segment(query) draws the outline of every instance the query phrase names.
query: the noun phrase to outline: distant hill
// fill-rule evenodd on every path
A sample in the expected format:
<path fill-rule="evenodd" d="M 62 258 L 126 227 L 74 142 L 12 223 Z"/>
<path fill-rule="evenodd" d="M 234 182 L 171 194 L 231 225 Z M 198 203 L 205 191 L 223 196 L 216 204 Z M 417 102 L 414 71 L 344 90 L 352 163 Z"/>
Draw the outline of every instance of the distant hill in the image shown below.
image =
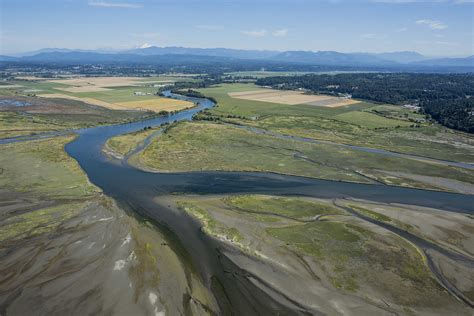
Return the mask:
<path fill-rule="evenodd" d="M 426 57 L 416 52 L 405 51 L 403 52 L 392 52 L 373 54 L 374 55 L 381 59 L 382 59 L 399 63 L 409 63 L 422 61 L 427 59 Z"/>
<path fill-rule="evenodd" d="M 12 56 L 17 57 L 27 57 L 45 53 L 75 53 L 79 52 L 100 53 L 115 53 L 119 52 L 115 50 L 88 50 L 76 49 L 56 48 L 45 48 L 37 50 L 15 54 Z"/>
<path fill-rule="evenodd" d="M 320 51 L 316 52 L 308 51 L 289 51 L 285 52 L 282 52 L 271 59 L 289 62 L 296 62 L 310 64 L 340 66 L 368 66 L 366 65 L 378 66 L 385 65 L 383 66 L 393 65 L 394 62 L 382 59 L 372 54 L 364 53 L 343 53 L 332 51 Z"/>
<path fill-rule="evenodd" d="M 283 52 L 268 50 L 247 50 L 220 48 L 152 47 L 118 51 L 96 51 L 47 48 L 32 52 L 23 53 L 16 56 L 0 56 L 0 62 L 14 62 L 21 63 L 28 62 L 81 64 L 88 63 L 113 63 L 152 64 L 157 65 L 161 63 L 169 64 L 173 63 L 185 66 L 186 63 L 196 63 L 210 64 L 214 62 L 252 65 L 262 67 L 281 64 L 283 68 L 291 64 L 300 68 L 305 66 L 324 67 L 348 67 L 352 69 L 396 71 L 434 71 L 455 72 L 474 71 L 474 57 L 430 59 L 416 52 L 362 53 L 344 53 L 333 51 L 287 51 Z"/>
<path fill-rule="evenodd" d="M 242 50 L 238 49 L 216 48 L 197 48 L 175 47 L 159 47 L 154 46 L 150 47 L 144 48 L 139 48 L 131 50 L 123 51 L 123 53 L 142 55 L 170 55 L 168 54 L 185 55 L 210 56 L 225 57 L 247 59 L 263 59 L 270 58 L 278 54 L 278 51 L 262 50 Z"/>
<path fill-rule="evenodd" d="M 213 61 L 216 62 L 228 62 L 232 59 L 223 57 L 213 57 L 212 60 L 207 56 L 185 55 L 176 55 L 172 54 L 166 55 L 145 55 L 123 54 L 109 54 L 85 52 L 69 52 L 65 53 L 59 52 L 52 52 L 50 53 L 42 53 L 32 56 L 23 57 L 19 60 L 30 62 L 55 63 L 73 63 L 78 64 L 91 63 L 122 63 L 139 64 L 182 63 L 209 63 Z"/>
<path fill-rule="evenodd" d="M 0 55 L 0 62 L 8 62 L 15 61 L 18 59 L 15 57 L 3 55 Z"/>
<path fill-rule="evenodd" d="M 418 65 L 439 66 L 460 67 L 474 67 L 474 55 L 464 58 L 447 58 L 431 59 L 422 61 L 417 63 Z"/>

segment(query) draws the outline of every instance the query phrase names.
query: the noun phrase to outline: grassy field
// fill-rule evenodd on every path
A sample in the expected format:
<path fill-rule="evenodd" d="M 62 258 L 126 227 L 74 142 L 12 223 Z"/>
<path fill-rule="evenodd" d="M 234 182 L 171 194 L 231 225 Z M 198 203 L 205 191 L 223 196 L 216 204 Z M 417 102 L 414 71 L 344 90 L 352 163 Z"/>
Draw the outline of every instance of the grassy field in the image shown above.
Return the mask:
<path fill-rule="evenodd" d="M 328 204 L 318 203 L 300 198 L 301 199 L 287 198 L 281 198 L 259 195 L 242 195 L 223 199 L 228 206 L 249 212 L 258 213 L 261 215 L 269 215 L 274 214 L 299 220 L 307 220 L 319 215 L 339 215 L 344 213 L 341 210 Z"/>
<path fill-rule="evenodd" d="M 224 84 L 219 86 L 198 90 L 202 93 L 217 100 L 219 106 L 198 117 L 206 119 L 211 118 L 234 123 L 254 126 L 290 135 L 300 136 L 388 150 L 411 154 L 416 154 L 439 159 L 468 162 L 474 162 L 474 142 L 471 135 L 450 130 L 441 126 L 434 124 L 423 123 L 424 116 L 399 107 L 387 105 L 379 105 L 363 102 L 353 105 L 334 108 L 306 105 L 288 105 L 236 99 L 231 97 L 227 94 L 261 89 L 253 84 Z"/>
<path fill-rule="evenodd" d="M 120 156 L 124 156 L 130 152 L 135 148 L 149 136 L 158 131 L 157 129 L 149 129 L 145 131 L 139 131 L 134 133 L 126 134 L 114 137 L 109 139 L 106 143 L 106 150 L 111 150 Z"/>
<path fill-rule="evenodd" d="M 36 117 L 29 118 L 25 116 L 16 114 L 15 112 L 0 112 L 0 138 L 6 138 L 18 136 L 30 135 L 36 133 L 49 131 L 56 130 L 58 127 L 49 121 Z"/>
<path fill-rule="evenodd" d="M 387 157 L 327 144 L 316 144 L 264 135 L 233 126 L 206 122 L 183 122 L 172 127 L 165 133 L 155 138 L 147 148 L 133 161 L 142 167 L 165 171 L 233 170 L 238 171 L 263 171 L 306 176 L 318 178 L 371 183 L 375 180 L 388 184 L 425 188 L 444 189 L 434 181 L 416 181 L 402 175 L 398 176 L 394 173 L 401 172 L 413 175 L 417 174 L 437 178 L 444 178 L 462 181 L 469 185 L 474 184 L 474 173 L 454 167 L 436 165 L 403 158 Z"/>
<path fill-rule="evenodd" d="M 203 226 L 203 232 L 225 242 L 231 242 L 242 251 L 264 258 L 263 260 L 275 263 L 273 273 L 278 274 L 287 274 L 290 279 L 296 270 L 303 275 L 309 266 L 315 275 L 304 280 L 292 280 L 302 287 L 308 286 L 308 289 L 323 285 L 336 291 L 365 298 L 369 303 L 381 299 L 396 310 L 442 308 L 444 304 L 453 304 L 453 299 L 436 283 L 419 250 L 412 244 L 399 237 L 356 218 L 332 205 L 330 201 L 291 197 L 282 198 L 273 196 L 255 195 L 238 195 L 226 197 L 199 197 L 177 198 L 179 207 L 197 218 Z M 314 220 L 310 222 L 296 222 L 291 218 L 306 219 L 322 214 L 329 214 L 322 220 Z M 260 276 L 271 282 L 278 282 L 274 275 L 263 270 Z M 333 295 L 318 291 L 322 295 Z M 279 215 L 278 220 L 272 220 Z"/>
<path fill-rule="evenodd" d="M 73 139 L 72 135 L 67 137 L 58 137 L 50 139 L 0 145 L 0 166 L 2 169 L 0 180 L 0 186 L 3 188 L 23 192 L 35 192 L 39 194 L 45 194 L 59 198 L 70 199 L 87 197 L 100 191 L 88 181 L 87 177 L 76 162 L 64 152 L 63 148 L 65 144 Z"/>
<path fill-rule="evenodd" d="M 383 128 L 406 127 L 413 124 L 409 122 L 392 119 L 390 119 L 373 114 L 369 112 L 361 111 L 352 111 L 348 112 L 334 116 L 334 120 L 342 121 L 350 124 L 359 126 L 363 126 L 369 129 L 378 128 L 382 127 Z"/>

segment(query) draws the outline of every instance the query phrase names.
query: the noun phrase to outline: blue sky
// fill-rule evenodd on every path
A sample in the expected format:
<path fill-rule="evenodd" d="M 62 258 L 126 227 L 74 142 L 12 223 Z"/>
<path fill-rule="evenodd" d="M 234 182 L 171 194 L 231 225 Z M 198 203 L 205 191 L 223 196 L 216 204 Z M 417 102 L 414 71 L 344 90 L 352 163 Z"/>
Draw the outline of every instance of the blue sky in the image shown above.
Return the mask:
<path fill-rule="evenodd" d="M 378 52 L 412 50 L 431 56 L 465 56 L 474 54 L 474 0 L 355 0 L 351 1 L 337 0 L 158 0 L 2 0 L 0 6 L 1 15 L 0 54 L 9 54 L 49 47 L 92 49 L 123 49 L 151 45 L 161 46 L 220 47 L 250 49 L 300 50 L 332 50 L 344 52 Z"/>

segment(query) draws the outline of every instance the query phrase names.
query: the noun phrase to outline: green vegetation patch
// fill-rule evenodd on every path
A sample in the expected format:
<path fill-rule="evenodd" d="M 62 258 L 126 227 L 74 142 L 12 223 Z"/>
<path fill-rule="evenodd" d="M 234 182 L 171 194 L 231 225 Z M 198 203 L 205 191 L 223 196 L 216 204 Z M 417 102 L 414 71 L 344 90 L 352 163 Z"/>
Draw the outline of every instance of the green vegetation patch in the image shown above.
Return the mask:
<path fill-rule="evenodd" d="M 408 121 L 415 123 L 418 122 L 423 122 L 426 120 L 426 116 L 415 111 L 400 106 L 392 105 L 379 105 L 371 108 L 365 111 L 387 118 Z"/>
<path fill-rule="evenodd" d="M 365 181 L 364 179 L 332 164 L 325 166 L 325 161 L 332 161 L 331 155 L 339 155 L 340 149 L 323 145 L 305 144 L 290 140 L 281 139 L 267 135 L 256 134 L 250 131 L 220 124 L 182 122 L 172 127 L 166 132 L 154 139 L 151 143 L 140 155 L 140 161 L 147 166 L 158 170 L 179 171 L 222 170 L 245 171 L 268 171 L 289 174 L 301 175 L 331 179 L 341 179 L 351 181 Z M 315 163 L 303 158 L 295 157 L 303 150 L 310 150 L 321 159 L 321 163 Z"/>
<path fill-rule="evenodd" d="M 0 187 L 14 191 L 25 192 L 35 192 L 40 194 L 47 195 L 51 198 L 71 199 L 89 197 L 100 190 L 89 182 L 87 177 L 82 171 L 77 162 L 69 156 L 64 150 L 64 145 L 75 138 L 71 136 L 66 137 L 59 137 L 48 139 L 23 142 L 0 145 Z"/>
<path fill-rule="evenodd" d="M 168 131 L 153 139 L 151 143 L 140 155 L 140 162 L 149 168 L 167 171 L 197 171 L 204 170 L 259 171 L 306 176 L 318 178 L 362 182 L 372 182 L 372 178 L 381 181 L 386 181 L 387 177 L 379 170 L 425 175 L 435 177 L 454 179 L 468 183 L 474 183 L 474 174 L 463 169 L 432 164 L 403 158 L 384 156 L 374 153 L 365 152 L 330 144 L 318 144 L 272 136 L 233 126 L 199 121 L 200 122 L 184 122 L 174 125 Z M 390 179 L 400 179 L 399 183 L 409 186 L 426 187 L 424 183 L 406 180 L 401 176 L 394 176 Z"/>
<path fill-rule="evenodd" d="M 399 127 L 408 126 L 412 124 L 410 122 L 393 119 L 386 118 L 378 115 L 367 112 L 359 111 L 353 111 L 345 113 L 336 115 L 334 118 L 338 120 L 346 122 L 352 124 L 354 124 L 368 128 L 391 127 Z"/>
<path fill-rule="evenodd" d="M 266 229 L 267 233 L 281 241 L 289 248 L 302 254 L 315 257 L 321 263 L 328 274 L 330 280 L 335 287 L 349 291 L 356 291 L 363 284 L 388 294 L 399 304 L 410 306 L 421 304 L 435 306 L 440 304 L 437 299 L 444 297 L 442 290 L 432 277 L 430 271 L 425 265 L 422 257 L 415 247 L 399 237 L 391 235 L 381 235 L 359 225 L 338 222 L 318 221 L 309 223 Z"/>
<path fill-rule="evenodd" d="M 142 130 L 132 133 L 116 136 L 111 138 L 106 142 L 106 146 L 107 146 L 115 152 L 123 156 L 124 156 L 130 152 L 134 149 L 142 142 L 148 137 L 158 131 L 155 129 L 148 129 L 146 130 Z"/>
<path fill-rule="evenodd" d="M 335 287 L 350 291 L 354 291 L 358 289 L 358 284 L 353 274 L 350 270 L 350 261 L 362 257 L 364 252 L 362 245 L 362 241 L 365 237 L 360 235 L 360 231 L 353 230 L 344 223 L 334 222 L 314 222 L 306 224 L 266 229 L 267 233 L 285 243 L 287 247 L 293 248 L 297 251 L 307 255 L 316 257 L 319 260 L 327 261 L 332 268 L 330 273 L 332 282 Z"/>
<path fill-rule="evenodd" d="M 344 223 L 334 222 L 314 222 L 306 224 L 273 228 L 268 228 L 267 232 L 274 237 L 288 244 L 297 248 L 303 252 L 321 259 L 333 256 L 344 258 L 348 256 L 361 255 L 362 253 L 358 244 L 361 238 L 357 232 L 348 228 Z"/>
<path fill-rule="evenodd" d="M 369 217 L 379 221 L 386 222 L 391 222 L 392 220 L 390 217 L 380 213 L 364 208 L 352 205 L 349 206 L 353 209 L 353 210 L 362 214 Z"/>
<path fill-rule="evenodd" d="M 48 120 L 38 116 L 23 115 L 19 113 L 15 112 L 0 112 L 0 138 L 6 138 L 18 136 L 29 135 L 42 132 L 58 130 L 62 128 Z"/>
<path fill-rule="evenodd" d="M 194 203 L 178 201 L 179 208 L 185 211 L 194 217 L 199 220 L 202 225 L 202 231 L 210 236 L 218 238 L 224 238 L 229 241 L 238 243 L 242 241 L 242 235 L 237 229 L 232 227 L 230 228 L 224 224 L 217 221 L 210 215 L 208 211 L 193 204 Z"/>
<path fill-rule="evenodd" d="M 271 213 L 297 219 L 307 219 L 317 215 L 334 214 L 343 214 L 343 212 L 336 207 L 326 204 L 308 201 L 301 198 L 288 198 L 254 195 L 242 195 L 240 196 L 225 198 L 224 201 L 227 205 L 238 209 L 244 211 L 256 212 L 262 214 L 271 214 Z"/>

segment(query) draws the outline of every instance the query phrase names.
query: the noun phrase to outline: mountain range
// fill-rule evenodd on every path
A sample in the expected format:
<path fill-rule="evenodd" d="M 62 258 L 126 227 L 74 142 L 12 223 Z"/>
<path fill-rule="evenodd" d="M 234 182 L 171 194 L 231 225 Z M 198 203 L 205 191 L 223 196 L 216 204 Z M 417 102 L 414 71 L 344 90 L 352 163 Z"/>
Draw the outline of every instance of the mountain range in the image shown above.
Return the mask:
<path fill-rule="evenodd" d="M 401 52 L 377 53 L 342 53 L 334 51 L 294 51 L 248 50 L 221 48 L 197 48 L 175 47 L 160 47 L 153 46 L 149 47 L 118 51 L 108 50 L 79 50 L 50 48 L 9 56 L 0 56 L 0 62 L 24 62 L 85 63 L 144 63 L 157 64 L 165 62 L 179 61 L 206 62 L 224 62 L 244 60 L 260 61 L 325 66 L 376 67 L 401 67 L 405 68 L 414 67 L 465 67 L 470 69 L 474 68 L 474 56 L 463 58 L 445 58 L 431 59 L 416 52 L 405 51 Z"/>

